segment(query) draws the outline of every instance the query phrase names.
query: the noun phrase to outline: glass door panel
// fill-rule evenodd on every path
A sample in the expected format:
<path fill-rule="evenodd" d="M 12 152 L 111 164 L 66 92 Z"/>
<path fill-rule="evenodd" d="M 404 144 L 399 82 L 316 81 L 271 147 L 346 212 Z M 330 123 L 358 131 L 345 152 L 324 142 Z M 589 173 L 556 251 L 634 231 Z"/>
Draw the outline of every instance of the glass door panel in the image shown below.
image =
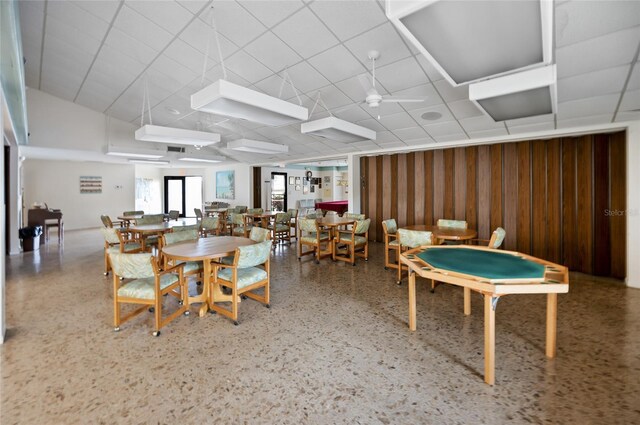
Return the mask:
<path fill-rule="evenodd" d="M 166 197 L 166 206 L 167 212 L 171 210 L 178 210 L 182 217 L 184 213 L 183 206 L 183 178 L 167 178 L 166 191 L 165 195 Z"/>
<path fill-rule="evenodd" d="M 203 190 L 202 177 L 200 176 L 189 176 L 185 178 L 185 216 L 191 217 L 195 215 L 194 209 L 197 208 L 203 209 L 202 188 Z"/>
<path fill-rule="evenodd" d="M 271 211 L 284 212 L 287 210 L 287 194 L 286 187 L 287 173 L 271 173 Z"/>

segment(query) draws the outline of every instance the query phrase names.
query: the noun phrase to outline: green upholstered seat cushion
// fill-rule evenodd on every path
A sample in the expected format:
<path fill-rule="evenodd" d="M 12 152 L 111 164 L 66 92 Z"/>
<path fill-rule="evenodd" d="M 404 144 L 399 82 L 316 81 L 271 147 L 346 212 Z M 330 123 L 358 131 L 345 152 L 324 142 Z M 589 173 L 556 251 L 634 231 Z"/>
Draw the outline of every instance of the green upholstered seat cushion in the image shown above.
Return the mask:
<path fill-rule="evenodd" d="M 234 227 L 233 231 L 233 235 L 241 236 L 244 235 L 244 226 L 237 226 L 239 227 Z"/>
<path fill-rule="evenodd" d="M 347 233 L 341 233 L 339 237 L 339 242 L 342 242 L 351 243 L 351 235 Z M 355 244 L 358 245 L 362 245 L 366 244 L 367 240 L 365 237 L 361 236 L 355 235 L 354 240 Z"/>
<path fill-rule="evenodd" d="M 203 263 L 200 261 L 187 261 L 186 263 L 185 261 L 184 272 L 185 274 L 190 273 L 194 273 L 202 271 L 203 267 Z"/>
<path fill-rule="evenodd" d="M 313 232 L 306 235 L 303 235 L 300 239 L 301 243 L 315 244 L 317 241 L 316 233 L 314 232 Z M 320 235 L 320 240 L 328 240 L 330 235 L 326 232 L 321 232 Z"/>
<path fill-rule="evenodd" d="M 237 278 L 238 276 L 237 286 L 239 289 L 251 285 L 255 283 L 263 280 L 267 278 L 267 272 L 261 268 L 257 267 L 248 267 L 248 268 L 237 269 Z M 230 282 L 232 281 L 232 269 L 224 269 L 218 272 L 218 279 L 223 280 Z"/>
<path fill-rule="evenodd" d="M 544 277 L 545 266 L 518 256 L 498 251 L 487 251 L 464 248 L 432 248 L 417 254 L 417 256 L 436 268 L 443 269 L 490 279 L 540 279 Z"/>
<path fill-rule="evenodd" d="M 141 247 L 140 243 L 134 242 L 129 242 L 124 245 L 124 249 L 123 252 L 129 252 L 133 250 L 140 249 Z M 108 252 L 111 253 L 119 253 L 120 249 L 119 244 L 118 246 L 114 246 L 109 248 Z"/>
<path fill-rule="evenodd" d="M 389 246 L 391 246 L 398 247 L 399 245 L 398 241 L 396 240 L 393 240 L 389 241 Z"/>
<path fill-rule="evenodd" d="M 275 228 L 276 232 L 285 232 L 290 230 L 290 228 L 288 224 L 279 224 L 279 223 L 275 225 Z M 268 227 L 269 229 L 273 229 L 274 226 L 273 225 L 269 225 Z"/>
<path fill-rule="evenodd" d="M 155 277 L 149 277 L 147 278 L 140 278 L 123 284 L 118 290 L 118 297 L 124 297 L 142 299 L 155 299 Z M 160 289 L 162 290 L 178 281 L 178 276 L 171 274 L 167 274 L 160 277 Z"/>

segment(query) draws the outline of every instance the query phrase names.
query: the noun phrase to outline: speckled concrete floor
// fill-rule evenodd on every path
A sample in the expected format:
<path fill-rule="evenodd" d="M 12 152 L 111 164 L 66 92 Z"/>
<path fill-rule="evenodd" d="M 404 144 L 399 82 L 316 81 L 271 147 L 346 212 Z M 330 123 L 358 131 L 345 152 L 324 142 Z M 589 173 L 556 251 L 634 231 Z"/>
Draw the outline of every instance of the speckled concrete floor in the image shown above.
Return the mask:
<path fill-rule="evenodd" d="M 496 386 L 486 386 L 483 381 L 483 346 L 482 299 L 474 296 L 472 317 L 462 315 L 462 289 L 444 285 L 431 295 L 424 281 L 418 285 L 418 332 L 408 331 L 407 286 L 396 287 L 393 272 L 382 270 L 382 245 L 372 244 L 370 261 L 353 267 L 325 259 L 319 267 L 308 257 L 298 262 L 291 248 L 278 248 L 272 262 L 272 308 L 268 310 L 250 299 L 240 305 L 240 327 L 217 315 L 181 317 L 164 329 L 160 338 L 150 336 L 151 313 L 124 325 L 120 333 L 112 332 L 111 280 L 102 276 L 102 245 L 98 230 L 67 232 L 63 250 L 54 243 L 37 252 L 7 258 L 8 339 L 0 349 L 1 424 L 146 423 L 240 423 L 323 424 L 338 423 L 449 424 L 506 423 L 621 424 L 640 423 L 640 292 L 609 281 L 573 275 L 569 294 L 559 295 L 558 357 L 552 361 L 544 357 L 545 296 L 509 296 L 500 301 L 497 311 Z"/>

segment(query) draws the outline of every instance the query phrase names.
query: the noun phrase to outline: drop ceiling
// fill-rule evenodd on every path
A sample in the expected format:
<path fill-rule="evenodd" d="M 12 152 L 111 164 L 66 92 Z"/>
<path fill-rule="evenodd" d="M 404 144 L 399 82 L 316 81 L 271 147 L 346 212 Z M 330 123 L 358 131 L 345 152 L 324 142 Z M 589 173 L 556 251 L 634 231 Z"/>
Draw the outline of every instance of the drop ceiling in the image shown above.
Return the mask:
<path fill-rule="evenodd" d="M 319 92 L 334 116 L 377 131 L 377 140 L 347 144 L 302 134 L 299 123 L 280 127 L 271 127 L 190 110 L 190 94 L 224 77 L 211 27 L 210 2 L 206 1 L 20 1 L 20 12 L 26 79 L 28 86 L 139 126 L 145 74 L 148 82 L 154 125 L 207 130 L 222 134 L 222 143 L 202 151 L 247 163 L 288 162 L 391 148 L 400 149 L 434 143 L 519 134 L 532 131 L 635 120 L 640 119 L 640 67 L 637 60 L 640 47 L 640 1 L 555 1 L 554 59 L 557 66 L 558 113 L 496 123 L 468 100 L 468 86 L 453 87 L 424 57 L 401 36 L 386 17 L 382 1 L 213 1 L 228 81 L 296 103 L 297 95 L 289 85 L 282 87 L 281 75 L 285 69 L 299 91 L 303 106 L 311 109 Z M 356 77 L 368 71 L 368 52 L 372 48 L 381 52 L 376 71 L 378 92 L 386 96 L 429 96 L 424 103 L 384 104 L 378 109 L 356 104 L 366 97 Z M 221 145 L 241 137 L 288 145 L 289 152 L 272 156 L 227 150 Z M 309 120 L 326 117 L 328 112 L 318 109 Z M 211 47 L 203 76 L 207 44 Z M 436 120 L 423 120 L 422 115 L 439 116 Z"/>

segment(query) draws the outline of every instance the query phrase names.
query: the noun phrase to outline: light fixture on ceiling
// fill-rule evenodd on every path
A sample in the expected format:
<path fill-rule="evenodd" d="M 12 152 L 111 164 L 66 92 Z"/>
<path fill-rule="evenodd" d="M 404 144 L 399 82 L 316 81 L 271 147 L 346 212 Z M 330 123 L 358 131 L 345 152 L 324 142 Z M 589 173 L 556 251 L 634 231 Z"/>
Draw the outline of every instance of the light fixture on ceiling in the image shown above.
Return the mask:
<path fill-rule="evenodd" d="M 130 164 L 131 163 L 141 164 L 152 165 L 167 165 L 171 162 L 170 161 L 160 160 L 153 160 L 133 159 L 129 159 Z"/>
<path fill-rule="evenodd" d="M 463 2 L 435 0 L 425 1 L 420 0 L 400 1 L 386 0 L 386 15 L 398 29 L 432 64 L 449 82 L 455 86 L 472 83 L 488 78 L 551 64 L 553 59 L 553 0 L 521 1 L 493 1 Z"/>
<path fill-rule="evenodd" d="M 166 153 L 153 149 L 148 149 L 136 147 L 120 147 L 108 146 L 106 154 L 112 156 L 118 156 L 132 158 L 139 158 L 158 159 L 164 156 Z"/>
<path fill-rule="evenodd" d="M 301 133 L 313 135 L 335 141 L 345 143 L 376 139 L 376 132 L 365 127 L 331 116 L 324 118 L 307 122 L 301 124 Z"/>
<path fill-rule="evenodd" d="M 139 128 L 135 133 L 135 139 L 143 141 L 175 144 L 184 145 L 206 146 L 220 142 L 220 134 L 177 128 L 146 124 Z"/>
<path fill-rule="evenodd" d="M 271 154 L 272 153 L 288 153 L 288 146 L 284 145 L 261 141 L 254 140 L 250 139 L 236 139 L 238 140 L 231 141 L 227 143 L 227 148 L 234 150 L 247 152 Z"/>
<path fill-rule="evenodd" d="M 207 112 L 222 116 L 237 118 L 270 126 L 280 126 L 290 124 L 308 119 L 308 109 L 304 107 L 246 88 L 222 79 L 221 79 L 191 95 L 191 107 L 196 110 Z"/>
<path fill-rule="evenodd" d="M 469 99 L 495 121 L 502 121 L 533 116 L 555 113 L 557 100 L 556 87 L 556 65 L 549 66 L 530 70 L 472 84 L 469 87 Z"/>
<path fill-rule="evenodd" d="M 178 158 L 178 160 L 183 161 L 190 162 L 213 163 L 218 163 L 226 160 L 226 158 L 222 156 L 206 155 L 200 155 L 196 156 L 187 156 Z"/>

